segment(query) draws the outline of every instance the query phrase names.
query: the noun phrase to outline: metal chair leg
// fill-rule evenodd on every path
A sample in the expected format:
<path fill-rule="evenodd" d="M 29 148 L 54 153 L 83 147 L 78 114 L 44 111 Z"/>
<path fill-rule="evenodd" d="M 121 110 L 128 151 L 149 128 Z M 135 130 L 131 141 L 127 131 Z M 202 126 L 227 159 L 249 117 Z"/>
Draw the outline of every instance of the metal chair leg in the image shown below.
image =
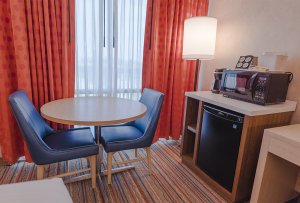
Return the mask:
<path fill-rule="evenodd" d="M 66 171 L 68 174 L 69 170 L 69 163 L 67 159 L 66 161 Z"/>

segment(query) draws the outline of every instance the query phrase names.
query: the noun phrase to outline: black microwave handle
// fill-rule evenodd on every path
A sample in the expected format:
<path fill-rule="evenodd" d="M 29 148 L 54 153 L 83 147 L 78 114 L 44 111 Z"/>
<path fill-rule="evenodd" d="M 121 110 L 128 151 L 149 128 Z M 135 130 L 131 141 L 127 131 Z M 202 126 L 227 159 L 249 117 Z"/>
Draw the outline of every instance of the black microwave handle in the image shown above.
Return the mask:
<path fill-rule="evenodd" d="M 249 91 L 252 91 L 252 89 L 256 76 L 257 78 L 258 73 L 254 73 L 256 74 L 253 74 L 249 80 L 249 84 L 250 82 L 249 87 Z"/>

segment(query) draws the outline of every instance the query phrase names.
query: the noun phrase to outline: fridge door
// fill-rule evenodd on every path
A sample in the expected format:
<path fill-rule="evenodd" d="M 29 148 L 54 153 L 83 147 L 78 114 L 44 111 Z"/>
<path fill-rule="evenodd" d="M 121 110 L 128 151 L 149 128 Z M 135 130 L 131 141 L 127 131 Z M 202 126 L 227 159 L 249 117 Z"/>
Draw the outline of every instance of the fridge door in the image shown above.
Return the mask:
<path fill-rule="evenodd" d="M 218 109 L 218 107 L 206 105 L 204 107 L 201 135 L 199 141 L 198 161 L 197 165 L 209 176 L 229 191 L 231 192 L 235 173 L 236 164 L 239 150 L 240 141 L 243 125 L 243 115 L 237 115 L 233 112 L 225 109 Z"/>

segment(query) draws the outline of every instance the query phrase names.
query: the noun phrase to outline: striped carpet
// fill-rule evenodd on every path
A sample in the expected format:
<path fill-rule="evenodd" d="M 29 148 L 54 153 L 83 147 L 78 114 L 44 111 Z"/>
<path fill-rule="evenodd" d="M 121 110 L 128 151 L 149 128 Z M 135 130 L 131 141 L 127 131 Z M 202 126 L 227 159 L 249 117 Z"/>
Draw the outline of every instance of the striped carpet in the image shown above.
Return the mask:
<path fill-rule="evenodd" d="M 135 169 L 113 175 L 112 181 L 112 185 L 108 187 L 106 177 L 102 177 L 102 182 L 99 187 L 94 192 L 91 188 L 91 181 L 87 180 L 66 184 L 67 187 L 74 202 L 147 202 L 225 202 L 222 198 L 209 188 L 206 184 L 184 165 L 181 163 L 180 154 L 180 150 L 178 142 L 172 141 L 160 141 L 152 146 L 153 175 L 148 174 L 147 162 L 143 161 L 135 163 Z M 0 184 L 3 184 L 34 180 L 36 176 L 36 170 L 34 164 L 28 163 L 24 163 L 24 161 L 20 161 L 14 165 L 0 168 Z M 60 172 L 65 172 L 65 162 L 53 164 L 46 169 L 46 175 L 53 175 Z M 114 154 L 114 161 L 126 160 L 135 156 L 133 150 Z M 80 168 L 85 167 L 87 163 L 85 159 L 77 159 L 69 162 L 70 169 Z M 145 150 L 139 149 L 139 156 L 146 156 Z"/>

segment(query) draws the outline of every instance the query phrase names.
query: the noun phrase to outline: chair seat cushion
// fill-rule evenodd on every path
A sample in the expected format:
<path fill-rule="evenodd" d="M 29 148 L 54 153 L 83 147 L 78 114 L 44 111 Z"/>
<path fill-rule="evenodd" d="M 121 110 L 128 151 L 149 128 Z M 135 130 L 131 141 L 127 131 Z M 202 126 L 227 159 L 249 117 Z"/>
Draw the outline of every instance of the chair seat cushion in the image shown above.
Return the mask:
<path fill-rule="evenodd" d="M 133 126 L 110 126 L 108 127 L 102 127 L 101 130 L 101 136 L 100 138 L 106 152 L 111 152 L 124 150 L 143 147 L 144 146 L 139 146 L 140 142 L 140 138 L 143 137 L 143 133 L 137 128 Z"/>
<path fill-rule="evenodd" d="M 76 128 L 64 131 L 59 131 L 52 134 L 48 135 L 44 138 L 44 141 L 50 148 L 58 150 L 63 150 L 71 148 L 80 147 L 90 145 L 94 145 L 95 143 L 94 138 L 90 129 L 91 128 Z"/>
<path fill-rule="evenodd" d="M 50 149 L 45 150 L 45 154 L 36 161 L 36 164 L 40 164 L 40 165 L 53 163 L 68 160 L 86 157 L 99 154 L 99 146 L 95 143 L 93 135 L 90 128 L 75 128 L 64 131 L 60 131 L 47 135 L 43 140 Z"/>

